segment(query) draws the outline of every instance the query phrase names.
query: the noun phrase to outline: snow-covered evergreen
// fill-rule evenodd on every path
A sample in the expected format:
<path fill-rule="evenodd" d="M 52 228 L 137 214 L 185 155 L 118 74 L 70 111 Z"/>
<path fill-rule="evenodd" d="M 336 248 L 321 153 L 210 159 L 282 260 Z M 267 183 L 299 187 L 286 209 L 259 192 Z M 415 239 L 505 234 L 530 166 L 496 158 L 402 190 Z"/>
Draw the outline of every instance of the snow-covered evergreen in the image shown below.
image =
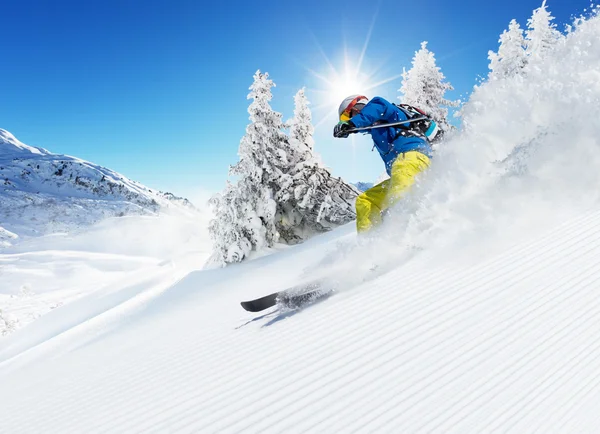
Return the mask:
<path fill-rule="evenodd" d="M 334 178 L 328 170 L 324 167 L 318 154 L 313 151 L 314 144 L 312 118 L 308 100 L 302 88 L 295 96 L 294 118 L 289 121 L 290 131 L 290 144 L 295 150 L 294 155 L 301 154 L 301 159 L 282 179 L 281 189 L 277 194 L 278 210 L 277 227 L 282 239 L 290 245 L 307 239 L 317 233 L 326 231 L 339 225 L 349 222 L 355 218 L 354 201 L 359 192 L 340 178 Z"/>
<path fill-rule="evenodd" d="M 527 57 L 525 49 L 525 42 L 523 30 L 514 18 L 510 21 L 508 29 L 501 34 L 498 41 L 500 45 L 497 53 L 492 51 L 488 51 L 488 59 L 490 60 L 489 69 L 490 69 L 489 78 L 492 80 L 515 76 L 522 73 L 527 63 Z"/>
<path fill-rule="evenodd" d="M 227 263 L 240 262 L 253 250 L 272 245 L 276 239 L 276 233 L 274 225 L 275 203 L 272 198 L 272 193 L 266 188 L 260 188 L 248 177 L 244 177 L 236 184 L 227 183 L 225 190 L 211 198 L 210 203 L 215 208 L 215 218 L 209 224 L 209 232 L 213 242 L 213 255 L 210 261 L 222 265 Z M 242 194 L 247 194 L 246 198 Z"/>
<path fill-rule="evenodd" d="M 525 41 L 526 51 L 530 61 L 536 61 L 542 59 L 553 46 L 561 39 L 562 35 L 556 28 L 556 24 L 553 22 L 554 18 L 546 8 L 546 0 L 544 0 L 541 6 L 533 11 L 532 16 L 527 20 L 528 29 L 525 33 Z"/>
<path fill-rule="evenodd" d="M 274 85 L 267 75 L 257 71 L 248 97 L 254 100 L 248 109 L 252 123 L 248 126 L 239 148 L 240 161 L 230 169 L 230 174 L 239 177 L 236 182 L 228 184 L 225 190 L 211 199 L 216 218 L 210 222 L 210 232 L 214 245 L 214 252 L 211 262 L 223 265 L 244 260 L 251 251 L 271 247 L 278 241 L 287 244 L 296 244 L 314 235 L 355 219 L 354 201 L 359 191 L 339 178 L 334 178 L 313 152 L 314 141 L 309 104 L 303 88 L 296 94 L 294 118 L 284 124 L 280 113 L 273 111 L 269 104 L 272 97 L 271 89 Z M 290 137 L 283 132 L 286 126 L 290 128 Z"/>
<path fill-rule="evenodd" d="M 490 72 L 489 79 L 493 80 L 505 78 L 526 73 L 528 64 L 534 65 L 546 55 L 557 43 L 563 36 L 556 28 L 556 24 L 552 22 L 554 18 L 546 8 L 546 0 L 544 0 L 541 6 L 533 11 L 532 15 L 527 22 L 527 29 L 525 33 L 515 19 L 511 20 L 508 30 L 504 31 L 499 39 L 500 46 L 498 52 L 489 51 L 488 55 Z"/>
<path fill-rule="evenodd" d="M 289 141 L 283 131 L 284 127 L 281 114 L 274 111 L 268 102 L 272 99 L 271 89 L 275 84 L 268 78 L 268 74 L 257 71 L 254 76 L 254 80 L 247 98 L 253 100 L 248 109 L 251 123 L 247 126 L 245 135 L 241 140 L 238 152 L 239 162 L 230 168 L 230 174 L 239 177 L 234 184 L 229 183 L 222 194 L 215 195 L 210 201 L 214 208 L 215 219 L 211 221 L 209 229 L 214 245 L 213 261 L 222 265 L 243 260 L 251 250 L 271 246 L 277 241 L 278 235 L 275 228 L 275 220 L 276 204 L 274 200 L 275 193 L 278 188 L 278 182 L 288 166 L 288 158 L 283 149 L 283 142 Z"/>
<path fill-rule="evenodd" d="M 438 124 L 442 133 L 449 131 L 452 127 L 448 120 L 448 107 L 455 107 L 459 105 L 458 101 L 452 101 L 443 97 L 445 93 L 453 88 L 449 82 L 445 81 L 445 77 L 436 63 L 435 56 L 427 47 L 427 41 L 421 42 L 421 49 L 416 52 L 412 62 L 412 67 L 409 71 L 404 70 L 402 75 L 403 79 L 401 88 L 398 91 L 402 94 L 399 98 L 402 103 L 413 105 L 423 110 L 431 116 Z"/>
<path fill-rule="evenodd" d="M 340 178 L 333 177 L 328 170 L 313 160 L 306 164 L 301 164 L 293 174 L 286 178 L 277 197 L 279 214 L 277 225 L 278 231 L 285 242 L 289 244 L 293 244 L 303 241 L 320 232 L 324 232 L 355 219 L 354 201 L 360 192 L 353 186 L 347 183 Z"/>
<path fill-rule="evenodd" d="M 290 143 L 295 146 L 301 149 L 306 148 L 312 153 L 314 146 L 314 140 L 313 138 L 314 128 L 312 124 L 312 115 L 309 107 L 309 103 L 305 93 L 305 89 L 301 88 L 296 94 L 294 98 L 295 105 L 294 116 L 288 123 L 290 130 Z"/>

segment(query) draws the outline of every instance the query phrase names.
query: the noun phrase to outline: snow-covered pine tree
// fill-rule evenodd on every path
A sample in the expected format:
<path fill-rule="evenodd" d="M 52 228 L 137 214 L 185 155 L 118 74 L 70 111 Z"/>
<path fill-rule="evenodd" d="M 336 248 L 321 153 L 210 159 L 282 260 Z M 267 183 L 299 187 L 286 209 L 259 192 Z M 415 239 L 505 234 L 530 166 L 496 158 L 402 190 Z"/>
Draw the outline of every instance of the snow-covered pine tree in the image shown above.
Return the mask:
<path fill-rule="evenodd" d="M 498 41 L 500 45 L 497 53 L 490 51 L 488 53 L 488 59 L 490 60 L 489 69 L 491 70 L 489 74 L 489 80 L 496 80 L 511 77 L 522 73 L 527 63 L 527 58 L 525 50 L 525 41 L 523 31 L 515 19 L 510 21 L 508 29 L 501 34 Z"/>
<path fill-rule="evenodd" d="M 296 94 L 294 116 L 288 123 L 290 130 L 289 144 L 294 150 L 293 155 L 300 155 L 300 159 L 282 179 L 281 188 L 276 197 L 278 205 L 277 229 L 282 239 L 289 244 L 297 243 L 309 238 L 317 233 L 326 231 L 355 219 L 354 201 L 359 193 L 356 189 L 339 178 L 332 177 L 330 172 L 324 167 L 319 156 L 314 151 L 312 116 L 304 89 L 300 89 Z"/>
<path fill-rule="evenodd" d="M 339 178 L 333 177 L 327 169 L 313 162 L 312 164 L 301 165 L 297 171 L 284 183 L 277 197 L 279 214 L 277 222 L 278 231 L 285 243 L 292 244 L 302 242 L 318 233 L 325 232 L 340 225 L 350 222 L 356 218 L 354 206 L 355 200 L 360 192 L 354 187 Z"/>
<path fill-rule="evenodd" d="M 533 11 L 532 15 L 527 22 L 528 28 L 525 34 L 525 42 L 526 52 L 530 61 L 534 62 L 543 58 L 548 51 L 561 39 L 562 35 L 556 28 L 556 24 L 553 22 L 554 18 L 546 8 L 546 0 L 543 0 L 542 5 Z"/>
<path fill-rule="evenodd" d="M 317 233 L 348 222 L 355 218 L 354 203 L 358 191 L 338 178 L 334 178 L 322 165 L 313 151 L 313 128 L 307 100 L 303 90 L 296 95 L 295 117 L 286 125 L 290 128 L 290 138 L 283 132 L 284 126 L 281 114 L 273 111 L 269 104 L 272 97 L 271 88 L 276 85 L 268 78 L 268 74 L 257 71 L 248 98 L 253 100 L 248 109 L 251 122 L 246 129 L 246 134 L 241 140 L 238 152 L 240 159 L 238 163 L 230 168 L 230 174 L 238 178 L 234 183 L 228 182 L 224 191 L 211 198 L 215 218 L 210 222 L 209 232 L 213 242 L 213 253 L 210 262 L 222 266 L 243 260 L 251 251 L 273 246 L 278 241 L 289 244 L 298 243 Z"/>
<path fill-rule="evenodd" d="M 448 91 L 453 89 L 452 85 L 448 82 L 444 81 L 445 77 L 436 63 L 435 56 L 427 47 L 427 41 L 421 42 L 421 49 L 415 53 L 412 62 L 412 68 L 408 71 L 404 70 L 403 75 L 402 85 L 399 91 L 402 95 L 399 98 L 402 103 L 410 104 L 423 110 L 431 116 L 437 123 L 443 134 L 453 128 L 448 120 L 448 109 L 445 107 L 455 107 L 459 105 L 459 101 L 452 101 L 444 98 L 444 94 Z"/>
<path fill-rule="evenodd" d="M 256 71 L 248 98 L 253 100 L 248 109 L 250 123 L 246 129 L 246 134 L 241 140 L 238 152 L 240 161 L 230 168 L 230 174 L 238 177 L 237 183 L 228 185 L 223 193 L 215 196 L 211 199 L 215 217 L 210 223 L 209 230 L 214 243 L 212 262 L 222 265 L 243 260 L 251 250 L 272 246 L 279 239 L 275 224 L 275 217 L 277 205 L 274 199 L 279 187 L 283 174 L 289 171 L 289 157 L 298 160 L 297 156 L 287 154 L 284 149 L 289 149 L 288 137 L 283 131 L 282 115 L 272 110 L 268 102 L 272 99 L 271 89 L 274 85 L 267 74 Z"/>
<path fill-rule="evenodd" d="M 287 122 L 290 129 L 290 143 L 294 146 L 300 149 L 306 148 L 312 153 L 314 146 L 314 140 L 313 138 L 314 128 L 312 124 L 312 115 L 308 105 L 310 104 L 305 94 L 305 89 L 301 88 L 296 94 L 294 98 L 295 107 L 294 112 L 294 118 Z"/>
<path fill-rule="evenodd" d="M 272 229 L 264 224 L 270 220 L 264 214 L 274 214 L 272 203 L 267 200 L 246 200 L 240 195 L 240 191 L 246 188 L 239 183 L 246 183 L 241 179 L 237 185 L 233 185 L 228 181 L 226 187 L 222 193 L 213 196 L 209 202 L 214 208 L 215 219 L 211 220 L 209 224 L 209 233 L 213 241 L 213 253 L 210 262 L 220 265 L 241 261 L 249 254 L 251 250 L 259 248 L 267 244 L 267 235 L 272 236 Z M 272 207 L 266 213 L 253 209 L 252 205 L 259 202 L 268 203 Z M 259 190 L 258 195 L 265 190 Z"/>

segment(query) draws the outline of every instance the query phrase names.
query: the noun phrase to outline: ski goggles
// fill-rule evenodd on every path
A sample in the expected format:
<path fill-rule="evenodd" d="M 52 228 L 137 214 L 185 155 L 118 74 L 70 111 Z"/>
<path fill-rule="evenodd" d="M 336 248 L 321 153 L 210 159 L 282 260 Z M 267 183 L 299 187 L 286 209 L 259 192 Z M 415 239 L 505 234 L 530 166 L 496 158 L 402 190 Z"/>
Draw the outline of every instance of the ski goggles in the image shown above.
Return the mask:
<path fill-rule="evenodd" d="M 351 113 L 354 108 L 359 102 L 363 100 L 366 101 L 362 104 L 364 104 L 369 100 L 366 97 L 361 95 L 362 96 L 358 96 L 351 101 L 346 108 L 340 115 L 340 121 L 344 121 L 344 122 L 348 121 L 352 118 L 352 114 Z"/>

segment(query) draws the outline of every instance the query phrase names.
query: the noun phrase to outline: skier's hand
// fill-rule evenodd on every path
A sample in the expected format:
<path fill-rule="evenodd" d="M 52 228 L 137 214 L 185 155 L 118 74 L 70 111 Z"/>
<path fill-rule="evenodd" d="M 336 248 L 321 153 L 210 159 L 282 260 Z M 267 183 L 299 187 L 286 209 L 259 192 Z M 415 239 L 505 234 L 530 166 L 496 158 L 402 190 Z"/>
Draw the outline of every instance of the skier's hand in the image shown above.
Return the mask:
<path fill-rule="evenodd" d="M 334 128 L 333 135 L 334 137 L 339 138 L 347 138 L 350 134 L 349 130 L 355 127 L 353 123 L 350 121 L 340 121 Z"/>

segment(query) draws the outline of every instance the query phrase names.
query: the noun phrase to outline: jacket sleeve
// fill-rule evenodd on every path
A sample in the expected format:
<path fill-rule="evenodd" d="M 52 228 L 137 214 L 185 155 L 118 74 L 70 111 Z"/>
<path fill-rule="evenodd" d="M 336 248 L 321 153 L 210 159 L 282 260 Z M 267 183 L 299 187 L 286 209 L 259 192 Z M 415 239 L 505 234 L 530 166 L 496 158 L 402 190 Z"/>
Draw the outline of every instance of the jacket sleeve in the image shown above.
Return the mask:
<path fill-rule="evenodd" d="M 377 122 L 392 122 L 406 120 L 407 116 L 402 111 L 395 108 L 393 104 L 380 97 L 375 97 L 367 103 L 360 113 L 351 118 L 351 122 L 358 128 L 374 125 Z"/>

